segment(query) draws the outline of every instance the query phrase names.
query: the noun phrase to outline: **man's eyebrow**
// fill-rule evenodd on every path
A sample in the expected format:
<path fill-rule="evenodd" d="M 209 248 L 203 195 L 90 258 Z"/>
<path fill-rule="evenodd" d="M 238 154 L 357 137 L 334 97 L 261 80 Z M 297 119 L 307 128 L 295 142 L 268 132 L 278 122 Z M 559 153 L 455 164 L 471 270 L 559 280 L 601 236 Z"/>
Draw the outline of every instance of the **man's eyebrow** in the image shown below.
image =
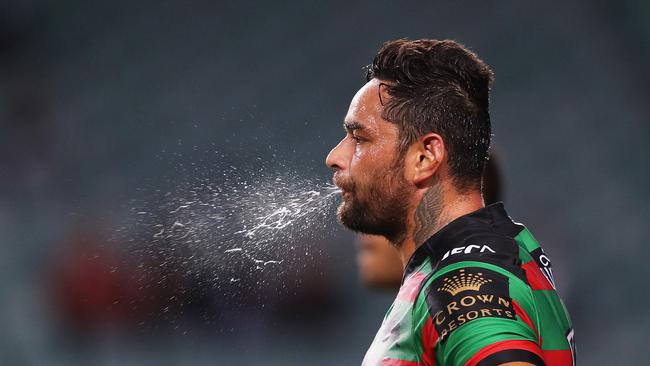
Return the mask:
<path fill-rule="evenodd" d="M 365 126 L 358 122 L 354 121 L 346 121 L 343 123 L 343 127 L 347 130 L 350 131 L 357 130 L 361 130 L 365 128 Z"/>

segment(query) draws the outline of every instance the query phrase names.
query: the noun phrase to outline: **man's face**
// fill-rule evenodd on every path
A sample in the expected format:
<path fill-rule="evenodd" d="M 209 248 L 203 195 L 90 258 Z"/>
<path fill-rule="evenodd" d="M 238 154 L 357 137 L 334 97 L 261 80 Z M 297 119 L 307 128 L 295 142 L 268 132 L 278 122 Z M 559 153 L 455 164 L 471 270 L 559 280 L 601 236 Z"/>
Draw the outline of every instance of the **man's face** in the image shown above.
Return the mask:
<path fill-rule="evenodd" d="M 327 157 L 326 164 L 334 170 L 334 183 L 342 189 L 342 202 L 338 210 L 338 219 L 351 230 L 369 234 L 383 235 L 395 243 L 400 241 L 405 232 L 410 198 L 415 188 L 409 184 L 405 177 L 404 160 L 398 152 L 399 142 L 399 133 L 396 125 L 385 120 L 381 116 L 382 106 L 380 98 L 380 81 L 373 79 L 358 91 L 352 100 L 344 122 L 346 135 Z M 381 98 L 385 101 L 388 97 L 384 91 Z"/>

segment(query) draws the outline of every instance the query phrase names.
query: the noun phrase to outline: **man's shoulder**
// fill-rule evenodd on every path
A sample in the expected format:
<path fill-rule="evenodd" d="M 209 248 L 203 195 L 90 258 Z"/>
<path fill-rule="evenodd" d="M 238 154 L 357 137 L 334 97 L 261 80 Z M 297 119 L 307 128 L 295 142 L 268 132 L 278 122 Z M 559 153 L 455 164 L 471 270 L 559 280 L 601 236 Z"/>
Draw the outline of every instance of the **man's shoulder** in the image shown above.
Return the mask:
<path fill-rule="evenodd" d="M 457 222 L 451 229 L 427 242 L 432 269 L 421 283 L 417 299 L 421 303 L 430 303 L 425 307 L 432 308 L 432 302 L 454 301 L 447 297 L 470 294 L 491 295 L 504 298 L 510 297 L 510 283 L 526 292 L 527 282 L 526 275 L 522 267 L 522 259 L 528 254 L 515 238 L 525 226 L 512 222 L 503 212 L 496 221 L 492 218 L 499 215 L 485 213 L 490 219 L 480 217 Z"/>
<path fill-rule="evenodd" d="M 477 262 L 479 266 L 486 264 L 494 265 L 504 269 L 519 277 L 524 276 L 521 272 L 521 248 L 518 243 L 512 236 L 496 230 L 490 227 L 468 227 L 450 237 L 443 247 L 438 250 L 438 259 L 435 266 L 436 270 L 434 275 L 438 274 L 450 265 L 462 262 Z"/>
<path fill-rule="evenodd" d="M 440 309 L 448 305 L 463 300 L 465 304 L 472 303 L 476 300 L 480 301 L 487 306 L 492 304 L 490 300 L 503 304 L 507 304 L 506 300 L 514 297 L 510 290 L 514 286 L 517 293 L 527 292 L 528 282 L 524 271 L 521 266 L 520 247 L 514 238 L 494 230 L 484 229 L 472 230 L 464 235 L 458 235 L 458 240 L 447 244 L 437 263 L 433 263 L 433 269 L 421 283 L 417 300 L 432 316 Z M 506 315 L 511 313 L 502 312 Z"/>
<path fill-rule="evenodd" d="M 529 309 L 532 300 L 528 287 L 511 273 L 496 265 L 484 262 L 472 261 L 454 263 L 432 272 L 422 284 L 415 303 L 413 316 L 416 324 L 421 324 L 422 333 L 434 334 L 429 341 L 431 347 L 440 342 L 444 344 L 452 334 L 458 334 L 453 342 L 459 341 L 472 343 L 471 334 L 476 333 L 494 335 L 511 332 L 528 332 L 519 317 L 522 308 Z"/>

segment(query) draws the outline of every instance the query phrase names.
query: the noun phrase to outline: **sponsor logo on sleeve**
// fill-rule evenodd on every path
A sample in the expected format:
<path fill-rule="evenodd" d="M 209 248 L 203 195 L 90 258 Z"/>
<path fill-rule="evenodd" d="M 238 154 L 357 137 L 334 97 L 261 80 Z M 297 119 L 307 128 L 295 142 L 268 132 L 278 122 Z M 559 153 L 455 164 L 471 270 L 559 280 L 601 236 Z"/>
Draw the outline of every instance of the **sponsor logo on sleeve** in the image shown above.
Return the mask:
<path fill-rule="evenodd" d="M 434 326 L 439 336 L 441 341 L 445 341 L 448 335 L 456 329 L 464 324 L 477 319 L 492 317 L 516 320 L 516 316 L 509 293 L 507 277 L 486 269 L 476 268 L 465 268 L 452 271 L 434 280 L 427 296 L 427 301 Z"/>

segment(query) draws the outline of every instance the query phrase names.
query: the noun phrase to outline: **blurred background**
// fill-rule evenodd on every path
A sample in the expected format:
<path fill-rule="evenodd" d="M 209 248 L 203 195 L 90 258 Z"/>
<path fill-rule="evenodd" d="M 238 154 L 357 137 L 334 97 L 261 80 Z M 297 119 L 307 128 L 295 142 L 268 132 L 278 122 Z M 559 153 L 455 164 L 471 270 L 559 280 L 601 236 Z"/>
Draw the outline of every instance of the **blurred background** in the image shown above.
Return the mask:
<path fill-rule="evenodd" d="M 220 259 L 181 275 L 192 257 L 167 242 L 150 242 L 157 230 L 137 215 L 158 210 L 151 222 L 170 220 L 163 202 L 169 196 L 183 196 L 190 185 L 226 184 L 236 171 L 294 172 L 314 182 L 327 182 L 332 175 L 323 164 L 326 155 L 342 136 L 341 122 L 352 96 L 363 83 L 362 67 L 370 62 L 383 41 L 399 38 L 451 38 L 468 46 L 493 67 L 496 75 L 491 101 L 495 145 L 503 179 L 503 198 L 512 216 L 529 227 L 551 256 L 559 290 L 574 320 L 580 365 L 644 364 L 650 326 L 647 259 L 650 215 L 650 103 L 650 3 L 643 1 L 581 1 L 558 3 L 507 0 L 496 2 L 389 1 L 320 2 L 207 1 L 194 3 L 163 1 L 58 2 L 6 0 L 0 3 L 0 359 L 1 365 L 359 365 L 395 293 L 365 289 L 358 276 L 355 238 L 326 217 L 317 234 L 292 242 L 301 254 L 283 253 L 283 269 L 272 274 L 232 260 L 216 249 L 202 255 Z"/>

